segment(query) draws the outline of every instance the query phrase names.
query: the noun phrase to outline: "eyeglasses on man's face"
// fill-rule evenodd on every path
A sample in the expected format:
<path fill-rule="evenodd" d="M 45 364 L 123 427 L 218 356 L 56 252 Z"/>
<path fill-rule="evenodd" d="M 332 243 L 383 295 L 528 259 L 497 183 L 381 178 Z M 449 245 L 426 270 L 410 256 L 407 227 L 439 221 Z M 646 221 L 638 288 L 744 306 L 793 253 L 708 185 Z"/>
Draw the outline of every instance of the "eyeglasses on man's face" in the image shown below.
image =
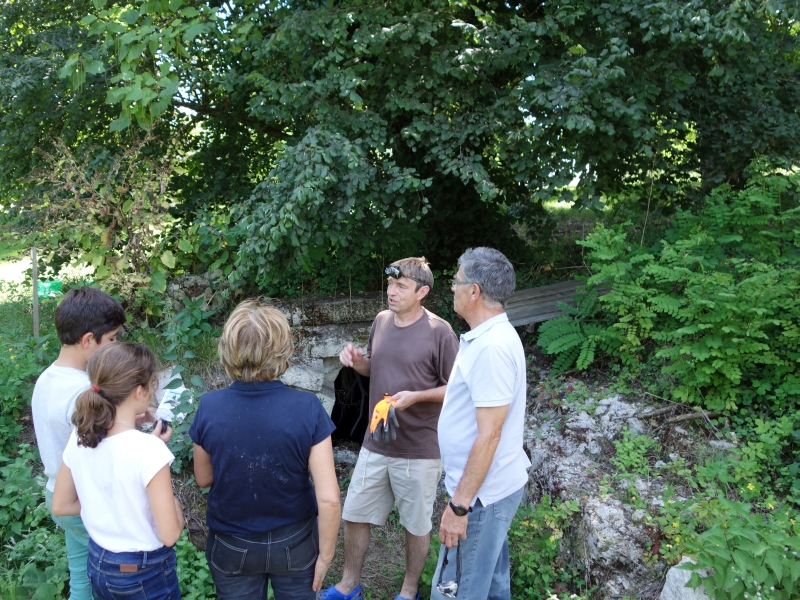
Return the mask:
<path fill-rule="evenodd" d="M 459 285 L 470 285 L 475 282 L 472 282 L 468 280 L 460 280 L 456 278 L 453 278 L 451 282 L 451 288 L 454 288 Z"/>

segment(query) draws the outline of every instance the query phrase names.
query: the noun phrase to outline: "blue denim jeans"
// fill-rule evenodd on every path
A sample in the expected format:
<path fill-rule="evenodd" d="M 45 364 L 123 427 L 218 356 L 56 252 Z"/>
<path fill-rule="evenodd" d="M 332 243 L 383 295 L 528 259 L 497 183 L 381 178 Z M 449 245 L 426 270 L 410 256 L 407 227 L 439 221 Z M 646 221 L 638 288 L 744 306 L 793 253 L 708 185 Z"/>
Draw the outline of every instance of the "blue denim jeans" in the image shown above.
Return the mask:
<path fill-rule="evenodd" d="M 90 539 L 87 570 L 94 593 L 102 600 L 179 600 L 181 596 L 175 569 L 177 561 L 174 549 L 166 546 L 151 552 L 134 552 L 116 553 L 105 550 Z"/>
<path fill-rule="evenodd" d="M 458 600 L 510 600 L 510 570 L 507 532 L 521 500 L 524 488 L 494 503 L 484 506 L 478 501 L 468 515 L 467 540 L 460 540 L 462 563 L 462 570 L 457 593 Z M 436 589 L 446 549 L 442 544 L 436 571 L 433 578 L 431 600 L 440 600 L 447 598 Z M 457 551 L 454 547 L 448 554 L 448 561 L 442 581 L 456 580 L 457 560 Z"/>
<path fill-rule="evenodd" d="M 304 520 L 249 539 L 223 534 L 210 530 L 207 542 L 206 554 L 213 581 L 216 585 L 218 598 L 222 600 L 237 599 L 266 600 L 269 581 L 276 600 L 315 600 L 318 593 L 311 591 L 318 552 L 318 540 L 317 519 L 316 515 L 309 520 Z"/>
<path fill-rule="evenodd" d="M 68 564 L 70 575 L 70 600 L 92 600 L 93 596 L 90 582 L 87 576 L 87 564 L 89 536 L 84 526 L 80 516 L 67 516 L 57 517 L 52 514 L 52 493 L 47 489 L 45 494 L 46 505 L 55 523 L 63 529 L 65 534 Z"/>

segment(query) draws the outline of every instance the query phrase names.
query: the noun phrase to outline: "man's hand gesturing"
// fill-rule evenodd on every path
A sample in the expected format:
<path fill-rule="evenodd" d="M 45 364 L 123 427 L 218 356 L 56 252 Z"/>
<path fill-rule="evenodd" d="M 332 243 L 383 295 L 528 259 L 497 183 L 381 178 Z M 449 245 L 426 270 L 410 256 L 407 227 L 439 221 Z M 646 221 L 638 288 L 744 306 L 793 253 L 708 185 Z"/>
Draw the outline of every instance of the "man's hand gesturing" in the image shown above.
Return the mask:
<path fill-rule="evenodd" d="M 349 342 L 339 355 L 339 360 L 343 366 L 353 368 L 362 375 L 369 376 L 370 372 L 369 358 L 365 356 L 363 350 L 355 346 Z"/>
<path fill-rule="evenodd" d="M 361 349 L 356 347 L 351 343 L 348 343 L 346 347 L 340 352 L 339 359 L 343 366 L 348 367 L 354 367 L 354 363 L 361 360 L 363 353 Z"/>

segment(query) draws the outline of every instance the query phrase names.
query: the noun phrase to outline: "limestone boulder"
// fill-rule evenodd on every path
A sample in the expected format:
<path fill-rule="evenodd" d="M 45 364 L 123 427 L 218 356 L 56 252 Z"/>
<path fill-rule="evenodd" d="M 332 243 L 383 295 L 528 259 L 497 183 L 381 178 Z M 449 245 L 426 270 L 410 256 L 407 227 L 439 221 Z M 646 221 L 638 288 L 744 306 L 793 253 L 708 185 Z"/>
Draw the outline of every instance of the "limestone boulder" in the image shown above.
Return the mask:
<path fill-rule="evenodd" d="M 685 586 L 691 577 L 692 571 L 680 568 L 683 565 L 694 562 L 690 557 L 683 557 L 679 564 L 668 570 L 663 588 L 658 600 L 710 600 L 702 585 L 694 590 Z"/>

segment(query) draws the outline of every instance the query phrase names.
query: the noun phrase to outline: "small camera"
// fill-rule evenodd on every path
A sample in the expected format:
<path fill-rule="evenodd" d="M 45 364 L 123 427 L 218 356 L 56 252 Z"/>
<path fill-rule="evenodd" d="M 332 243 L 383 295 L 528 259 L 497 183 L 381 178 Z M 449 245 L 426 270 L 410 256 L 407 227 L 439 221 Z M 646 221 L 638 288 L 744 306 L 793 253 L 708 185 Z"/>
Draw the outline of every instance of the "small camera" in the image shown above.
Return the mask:
<path fill-rule="evenodd" d="M 438 592 L 445 596 L 447 598 L 456 598 L 457 593 L 458 589 L 458 583 L 452 580 L 447 582 L 437 584 L 436 588 Z"/>

